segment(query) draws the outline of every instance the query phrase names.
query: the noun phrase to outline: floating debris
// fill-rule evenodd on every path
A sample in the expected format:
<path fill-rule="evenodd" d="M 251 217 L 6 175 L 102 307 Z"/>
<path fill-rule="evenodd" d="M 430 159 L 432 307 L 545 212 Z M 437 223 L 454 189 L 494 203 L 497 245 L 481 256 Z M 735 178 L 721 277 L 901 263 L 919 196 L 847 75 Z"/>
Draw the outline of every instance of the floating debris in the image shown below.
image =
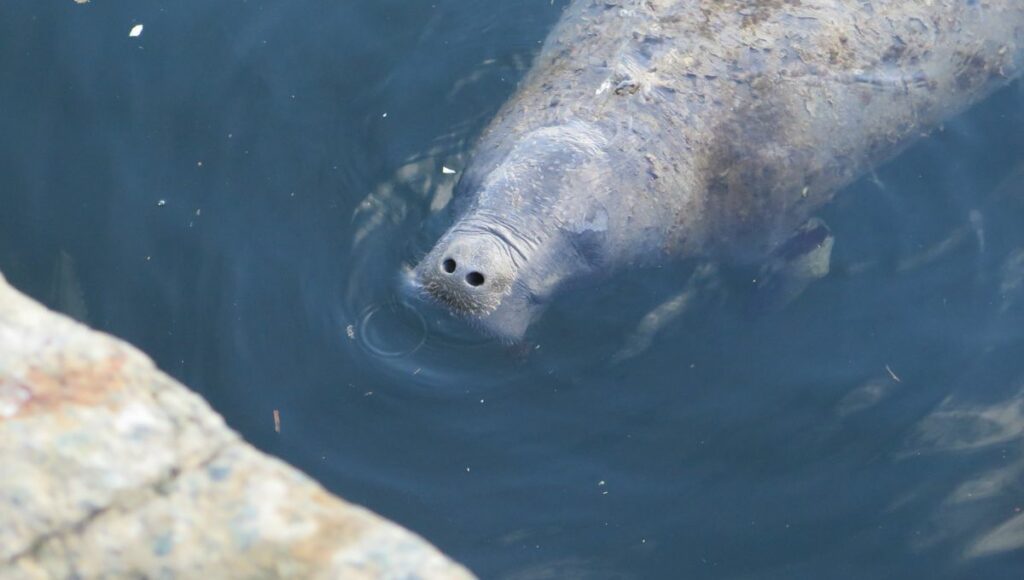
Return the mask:
<path fill-rule="evenodd" d="M 278 409 L 274 409 L 273 412 L 274 428 L 276 433 L 281 433 L 281 424 L 280 413 Z"/>
<path fill-rule="evenodd" d="M 135 38 L 141 36 L 144 26 L 143 24 L 136 24 L 130 29 L 129 35 L 131 38 Z"/>
<path fill-rule="evenodd" d="M 167 203 L 165 199 L 161 199 L 159 200 L 158 200 L 156 205 L 159 207 L 162 207 L 166 205 L 166 203 Z"/>
<path fill-rule="evenodd" d="M 445 174 L 450 175 L 458 173 L 454 170 L 446 166 L 442 166 L 442 173 Z"/>
<path fill-rule="evenodd" d="M 347 335 L 349 339 L 355 339 L 355 330 L 353 325 L 349 324 L 346 328 L 346 335 Z"/>
<path fill-rule="evenodd" d="M 893 380 L 898 383 L 902 382 L 902 381 L 894 372 L 888 364 L 884 367 L 888 373 Z"/>

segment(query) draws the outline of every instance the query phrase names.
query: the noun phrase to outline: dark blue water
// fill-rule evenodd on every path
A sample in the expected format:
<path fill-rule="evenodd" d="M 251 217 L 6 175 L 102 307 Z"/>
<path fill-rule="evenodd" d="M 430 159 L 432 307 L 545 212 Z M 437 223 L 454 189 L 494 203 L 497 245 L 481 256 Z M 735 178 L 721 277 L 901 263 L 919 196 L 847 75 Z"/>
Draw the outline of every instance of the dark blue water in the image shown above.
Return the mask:
<path fill-rule="evenodd" d="M 1010 87 L 845 192 L 824 216 L 836 235 L 832 273 L 780 312 L 751 311 L 747 273 L 722 271 L 647 343 L 635 333 L 645 314 L 684 290 L 690 266 L 625 274 L 557 302 L 524 346 L 512 348 L 448 329 L 437 314 L 403 306 L 399 274 L 432 240 L 422 225 L 445 200 L 466 162 L 474 139 L 521 78 L 565 2 L 456 0 L 90 2 L 13 0 L 0 8 L 0 269 L 19 289 L 138 345 L 163 368 L 198 391 L 250 441 L 312 474 L 329 489 L 402 523 L 487 578 L 1022 578 L 1024 570 L 1024 92 Z M 272 410 L 280 410 L 282 432 L 274 433 Z M 139 39 L 127 34 L 136 22 L 146 25 Z"/>

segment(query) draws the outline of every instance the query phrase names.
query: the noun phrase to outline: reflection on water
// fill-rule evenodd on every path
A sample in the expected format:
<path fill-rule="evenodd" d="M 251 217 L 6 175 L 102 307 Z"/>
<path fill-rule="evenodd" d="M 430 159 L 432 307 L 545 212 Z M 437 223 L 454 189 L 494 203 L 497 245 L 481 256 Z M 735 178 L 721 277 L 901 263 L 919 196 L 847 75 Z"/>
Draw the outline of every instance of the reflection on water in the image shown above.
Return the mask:
<path fill-rule="evenodd" d="M 990 406 L 974 408 L 950 399 L 945 400 L 939 408 L 919 423 L 917 436 L 913 445 L 917 454 L 923 450 L 935 452 L 970 451 L 997 444 L 1003 444 L 1020 438 L 1024 433 L 1024 393 Z"/>
<path fill-rule="evenodd" d="M 839 402 L 836 409 L 837 414 L 841 417 L 864 411 L 878 404 L 891 395 L 901 385 L 890 374 L 870 379 L 863 384 L 849 391 Z"/>
<path fill-rule="evenodd" d="M 1024 248 L 1016 250 L 1007 257 L 1002 267 L 999 291 L 1001 303 L 1000 312 L 1008 312 L 1024 296 Z"/>
<path fill-rule="evenodd" d="M 52 277 L 51 287 L 48 298 L 58 311 L 64 313 L 81 322 L 88 322 L 88 309 L 85 303 L 83 291 L 77 273 L 73 258 L 64 250 L 60 250 L 56 258 Z"/>
<path fill-rule="evenodd" d="M 1017 578 L 1024 559 L 1024 195 L 1024 96 L 1014 86 L 845 191 L 823 217 L 835 235 L 831 272 L 782 309 L 756 309 L 755 273 L 705 263 L 636 271 L 561 298 L 523 344 L 511 347 L 483 338 L 405 291 L 404 274 L 441 232 L 454 185 L 469 162 L 473 140 L 514 87 L 565 2 L 406 1 L 211 3 L 189 0 L 173 4 L 62 3 L 9 3 L 0 8 L 0 68 L 11 81 L 0 86 L 0 268 L 13 283 L 53 306 L 138 344 L 165 369 L 197 389 L 248 439 L 314 475 L 329 488 L 413 528 L 485 577 L 904 578 Z M 274 433 L 273 410 L 279 409 L 289 428 Z M 146 23 L 141 38 L 126 36 L 133 22 Z"/>
<path fill-rule="evenodd" d="M 1024 530 L 1021 526 L 1021 499 L 1024 486 L 1024 389 L 1008 399 L 980 406 L 957 400 L 952 396 L 941 403 L 937 409 L 920 421 L 907 447 L 910 455 L 919 456 L 926 453 L 950 455 L 952 461 L 965 462 L 972 456 L 988 455 L 999 458 L 995 466 L 963 472 L 951 482 L 952 486 L 929 519 L 927 532 L 913 539 L 916 549 L 923 549 L 941 542 L 960 544 L 961 557 L 968 560 L 985 556 L 1008 553 L 1024 548 Z"/>

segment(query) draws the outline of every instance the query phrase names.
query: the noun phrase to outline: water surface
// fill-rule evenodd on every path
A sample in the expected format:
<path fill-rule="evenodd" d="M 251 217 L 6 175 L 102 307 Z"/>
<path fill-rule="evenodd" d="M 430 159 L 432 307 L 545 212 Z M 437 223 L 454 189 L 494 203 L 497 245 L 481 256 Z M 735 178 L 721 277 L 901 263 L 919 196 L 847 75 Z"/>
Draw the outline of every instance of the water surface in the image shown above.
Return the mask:
<path fill-rule="evenodd" d="M 1024 562 L 1024 95 L 1018 85 L 1008 88 L 844 192 L 824 216 L 836 235 L 833 272 L 781 312 L 752 311 L 747 273 L 723 271 L 680 300 L 691 265 L 626 274 L 557 302 L 524 346 L 509 347 L 454 329 L 441 314 L 403 304 L 400 271 L 426 250 L 436 229 L 422 226 L 450 194 L 478 133 L 514 89 L 565 1 L 411 0 L 87 3 L 14 0 L 0 10 L 0 270 L 23 291 L 141 347 L 164 369 L 199 392 L 251 442 L 308 472 L 328 488 L 409 527 L 487 578 L 1021 578 Z M 655 334 L 636 333 L 645 315 L 666 301 L 678 315 Z M 280 410 L 282 432 L 275 434 L 272 410 Z M 145 24 L 141 37 L 128 38 L 135 23 Z"/>

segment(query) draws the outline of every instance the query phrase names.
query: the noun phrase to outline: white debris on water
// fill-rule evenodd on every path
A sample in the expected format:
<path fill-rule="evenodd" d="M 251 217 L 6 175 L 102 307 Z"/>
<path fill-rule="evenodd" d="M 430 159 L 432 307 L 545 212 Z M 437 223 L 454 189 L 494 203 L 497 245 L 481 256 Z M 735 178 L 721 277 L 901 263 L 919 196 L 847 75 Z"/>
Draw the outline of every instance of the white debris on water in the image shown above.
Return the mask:
<path fill-rule="evenodd" d="M 131 38 L 135 38 L 141 36 L 144 28 L 144 24 L 136 24 L 130 29 L 129 35 Z"/>
<path fill-rule="evenodd" d="M 346 335 L 347 335 L 349 339 L 355 339 L 355 330 L 353 325 L 349 324 L 346 328 Z"/>
<path fill-rule="evenodd" d="M 159 199 L 156 204 L 158 207 L 162 207 L 166 205 L 166 203 L 167 203 L 165 199 Z"/>
<path fill-rule="evenodd" d="M 442 173 L 450 175 L 458 173 L 454 170 L 446 166 L 442 166 Z"/>

